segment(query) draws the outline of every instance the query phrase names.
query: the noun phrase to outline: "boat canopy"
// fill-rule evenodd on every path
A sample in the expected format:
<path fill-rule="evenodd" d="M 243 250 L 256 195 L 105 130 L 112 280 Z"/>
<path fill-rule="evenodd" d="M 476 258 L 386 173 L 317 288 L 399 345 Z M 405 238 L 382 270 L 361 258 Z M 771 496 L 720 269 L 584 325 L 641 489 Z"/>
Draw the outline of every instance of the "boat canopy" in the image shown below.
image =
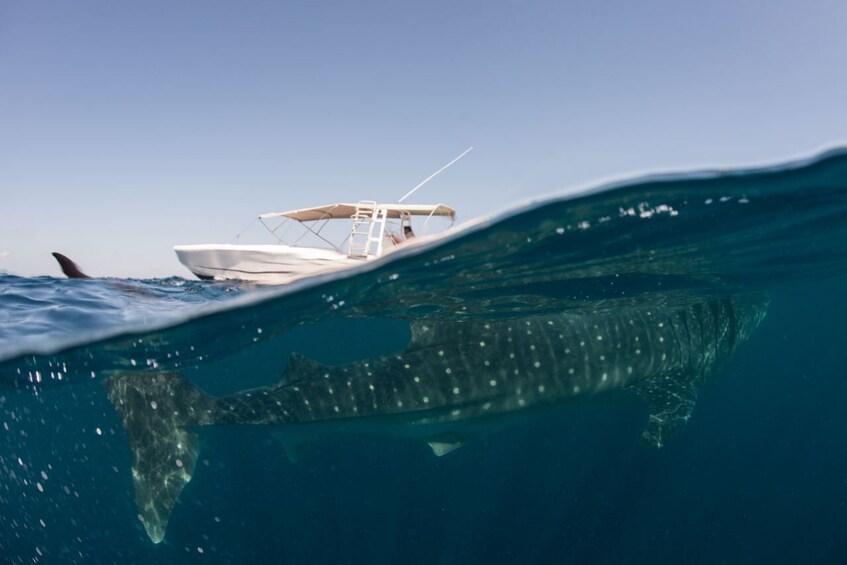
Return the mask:
<path fill-rule="evenodd" d="M 258 217 L 262 220 L 277 217 L 284 217 L 303 222 L 334 219 L 348 219 L 363 212 L 373 213 L 374 208 L 384 210 L 387 218 L 400 218 L 404 216 L 445 216 L 455 218 L 455 210 L 443 204 L 427 205 L 414 205 L 395 203 L 387 204 L 359 203 L 338 203 L 283 212 L 275 212 L 262 214 Z"/>

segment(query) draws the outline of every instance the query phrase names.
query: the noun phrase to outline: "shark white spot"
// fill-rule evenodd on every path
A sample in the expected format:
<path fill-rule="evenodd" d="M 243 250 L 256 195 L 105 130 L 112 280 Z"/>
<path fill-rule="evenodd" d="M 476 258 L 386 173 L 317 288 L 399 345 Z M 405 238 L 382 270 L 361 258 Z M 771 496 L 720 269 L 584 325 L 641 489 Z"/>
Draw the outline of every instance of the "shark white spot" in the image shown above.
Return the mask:
<path fill-rule="evenodd" d="M 460 390 L 459 387 L 454 387 L 452 390 L 453 394 L 456 395 L 460 394 Z"/>
<path fill-rule="evenodd" d="M 491 379 L 489 382 L 489 383 L 491 387 L 495 387 L 497 386 L 497 382 L 495 379 Z"/>

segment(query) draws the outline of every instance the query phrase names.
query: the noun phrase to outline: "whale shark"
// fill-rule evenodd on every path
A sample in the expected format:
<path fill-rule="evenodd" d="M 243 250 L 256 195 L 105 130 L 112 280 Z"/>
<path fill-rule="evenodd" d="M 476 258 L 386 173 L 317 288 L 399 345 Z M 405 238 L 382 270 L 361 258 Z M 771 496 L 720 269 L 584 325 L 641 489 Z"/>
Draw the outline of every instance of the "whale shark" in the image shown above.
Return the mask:
<path fill-rule="evenodd" d="M 200 448 L 199 428 L 222 425 L 270 425 L 292 454 L 302 444 L 327 435 L 343 433 L 383 433 L 422 440 L 438 455 L 444 455 L 473 439 L 543 409 L 561 405 L 574 398 L 628 388 L 646 400 L 649 416 L 642 437 L 645 444 L 660 447 L 692 416 L 698 386 L 718 370 L 759 325 L 767 309 L 767 298 L 757 294 L 691 299 L 681 303 L 651 302 L 632 307 L 577 311 L 512 319 L 442 321 L 412 320 L 409 346 L 399 353 L 330 366 L 293 353 L 281 381 L 275 385 L 217 397 L 207 394 L 178 372 L 116 373 L 102 382 L 126 432 L 131 447 L 134 490 L 140 518 L 152 542 L 163 541 L 169 517 L 181 493 L 194 474 Z"/>

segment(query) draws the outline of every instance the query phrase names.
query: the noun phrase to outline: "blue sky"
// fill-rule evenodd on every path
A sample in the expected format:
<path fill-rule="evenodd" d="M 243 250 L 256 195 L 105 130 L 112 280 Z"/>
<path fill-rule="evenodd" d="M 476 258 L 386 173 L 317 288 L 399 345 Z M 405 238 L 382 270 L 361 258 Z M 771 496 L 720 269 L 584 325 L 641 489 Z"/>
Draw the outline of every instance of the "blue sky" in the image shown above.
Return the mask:
<path fill-rule="evenodd" d="M 441 201 L 458 208 L 461 221 L 498 211 L 518 201 L 565 191 L 592 181 L 638 172 L 773 162 L 847 140 L 846 3 L 842 1 L 614 1 L 240 2 L 224 1 L 119 3 L 102 1 L 42 2 L 6 0 L 0 4 L 0 270 L 20 275 L 59 274 L 49 252 L 59 250 L 76 259 L 91 275 L 142 277 L 190 275 L 174 258 L 173 244 L 227 242 L 259 213 L 345 200 L 394 200 L 471 144 L 475 151 L 417 193 L 416 202 Z"/>

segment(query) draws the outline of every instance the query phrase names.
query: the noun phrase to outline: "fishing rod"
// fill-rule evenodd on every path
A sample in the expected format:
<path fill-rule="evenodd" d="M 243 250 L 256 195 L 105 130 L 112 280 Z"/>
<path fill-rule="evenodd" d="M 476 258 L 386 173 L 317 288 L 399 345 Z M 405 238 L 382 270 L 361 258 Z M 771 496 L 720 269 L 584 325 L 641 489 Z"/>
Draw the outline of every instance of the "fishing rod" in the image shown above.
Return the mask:
<path fill-rule="evenodd" d="M 402 197 L 398 202 L 401 203 L 415 192 L 425 184 L 469 153 L 473 148 L 472 146 L 466 149 L 465 151 L 435 172 L 421 182 Z"/>

